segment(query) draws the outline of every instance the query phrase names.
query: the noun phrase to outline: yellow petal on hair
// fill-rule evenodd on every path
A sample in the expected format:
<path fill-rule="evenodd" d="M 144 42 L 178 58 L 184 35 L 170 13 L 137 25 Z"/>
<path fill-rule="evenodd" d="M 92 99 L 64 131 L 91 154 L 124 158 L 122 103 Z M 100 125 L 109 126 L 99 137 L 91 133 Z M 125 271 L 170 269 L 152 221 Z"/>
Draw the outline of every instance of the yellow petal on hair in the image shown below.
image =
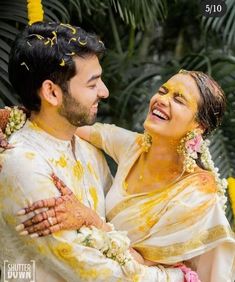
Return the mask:
<path fill-rule="evenodd" d="M 70 56 L 74 56 L 75 54 L 75 52 L 70 52 L 72 53 L 67 53 L 64 55 Z"/>
<path fill-rule="evenodd" d="M 79 36 L 78 40 L 79 44 L 83 46 L 85 46 L 87 43 L 87 41 L 81 41 Z"/>
<path fill-rule="evenodd" d="M 44 37 L 38 34 L 31 34 L 35 36 L 40 40 L 43 40 L 44 38 Z"/>
<path fill-rule="evenodd" d="M 22 61 L 21 66 L 25 66 L 28 71 L 29 71 L 29 68 L 25 62 L 23 62 Z"/>
<path fill-rule="evenodd" d="M 61 66 L 65 66 L 65 62 L 64 59 L 62 59 L 60 65 Z"/>
<path fill-rule="evenodd" d="M 60 25 L 68 28 L 71 29 L 73 34 L 76 34 L 76 29 L 72 26 L 69 24 L 65 24 L 61 23 Z"/>
<path fill-rule="evenodd" d="M 52 34 L 54 35 L 52 39 L 51 40 L 52 44 L 55 39 L 56 44 L 57 42 L 57 35 L 56 31 L 53 31 Z"/>
<path fill-rule="evenodd" d="M 70 39 L 68 43 L 69 45 L 71 41 L 76 41 L 76 37 L 75 39 L 74 37 Z"/>
<path fill-rule="evenodd" d="M 50 42 L 49 38 L 45 43 L 44 41 L 44 45 L 48 45 Z"/>

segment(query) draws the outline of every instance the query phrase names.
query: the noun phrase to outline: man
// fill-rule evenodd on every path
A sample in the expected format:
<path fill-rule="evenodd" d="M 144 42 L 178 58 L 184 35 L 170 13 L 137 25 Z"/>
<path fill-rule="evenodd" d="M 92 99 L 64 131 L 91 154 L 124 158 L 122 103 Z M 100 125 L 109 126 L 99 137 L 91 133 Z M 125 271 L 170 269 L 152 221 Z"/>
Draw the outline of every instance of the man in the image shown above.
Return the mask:
<path fill-rule="evenodd" d="M 4 259 L 14 263 L 29 263 L 30 259 L 36 260 L 36 281 L 118 281 L 130 281 L 116 261 L 107 258 L 95 249 L 82 246 L 76 241 L 77 231 L 67 231 L 36 239 L 35 236 L 19 236 L 15 229 L 22 219 L 17 219 L 15 215 L 20 209 L 38 200 L 53 197 L 58 197 L 59 193 L 53 182 L 53 173 L 61 179 L 84 205 L 80 204 L 87 214 L 85 224 L 93 224 L 104 230 L 108 230 L 107 226 L 99 216 L 105 216 L 103 191 L 111 185 L 111 178 L 107 165 L 101 153 L 92 146 L 74 135 L 77 127 L 94 123 L 98 108 L 99 101 L 108 97 L 109 93 L 101 78 L 102 70 L 99 63 L 99 57 L 104 51 L 104 45 L 96 36 L 88 34 L 80 28 L 64 24 L 48 23 L 36 23 L 25 28 L 23 33 L 19 35 L 14 44 L 11 52 L 9 64 L 9 75 L 11 83 L 21 98 L 24 106 L 31 112 L 31 116 L 22 129 L 12 135 L 9 143 L 15 147 L 1 154 L 0 163 L 1 171 L 0 176 L 1 214 L 0 219 L 1 241 L 3 248 L 1 252 L 1 265 Z M 142 281 L 160 281 L 155 274 L 156 269 L 146 267 L 146 274 L 142 277 Z M 47 223 L 56 226 L 57 222 L 48 221 Z M 20 235 L 25 235 L 24 230 Z M 163 273 L 162 277 L 168 276 Z"/>

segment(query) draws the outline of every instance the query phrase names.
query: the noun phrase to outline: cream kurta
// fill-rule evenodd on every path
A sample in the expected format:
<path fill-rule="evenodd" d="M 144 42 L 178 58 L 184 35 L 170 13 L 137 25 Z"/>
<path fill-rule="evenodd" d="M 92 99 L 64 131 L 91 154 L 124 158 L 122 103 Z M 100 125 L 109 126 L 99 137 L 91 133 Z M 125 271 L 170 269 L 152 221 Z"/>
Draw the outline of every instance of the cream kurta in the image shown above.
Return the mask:
<path fill-rule="evenodd" d="M 220 206 L 213 175 L 209 172 L 205 171 L 192 174 L 165 188 L 148 193 L 128 194 L 127 189 L 126 179 L 130 170 L 141 154 L 142 150 L 140 144 L 142 138 L 140 134 L 134 133 L 112 125 L 97 124 L 92 128 L 91 143 L 102 149 L 118 163 L 118 169 L 113 184 L 106 197 L 106 218 L 113 223 L 118 230 L 127 230 L 133 246 L 147 259 L 160 263 L 169 264 L 186 261 L 197 271 L 202 282 L 233 282 L 234 278 L 235 246 L 235 238 L 223 211 Z"/>
<path fill-rule="evenodd" d="M 15 147 L 0 154 L 0 205 L 1 209 L 0 222 L 0 242 L 1 246 L 0 257 L 1 268 L 3 264 L 3 260 L 7 260 L 11 263 L 29 263 L 32 259 L 36 261 L 36 282 L 75 281 L 130 281 L 123 272 L 119 264 L 105 257 L 97 250 L 79 245 L 76 241 L 77 231 L 65 231 L 41 238 L 31 238 L 27 236 L 20 236 L 14 229 L 24 218 L 15 216 L 16 212 L 20 209 L 35 201 L 60 195 L 55 187 L 50 176 L 53 171 L 74 193 L 84 204 L 96 210 L 101 216 L 105 216 L 104 197 L 104 190 L 110 186 L 111 179 L 107 165 L 101 153 L 91 145 L 75 136 L 75 154 L 72 153 L 71 142 L 57 139 L 46 133 L 28 120 L 24 127 L 13 135 L 9 142 Z M 144 268 L 146 271 L 141 281 L 166 282 L 168 275 L 176 278 L 168 281 L 182 281 L 182 273 L 176 269 L 167 271 L 156 268 Z"/>

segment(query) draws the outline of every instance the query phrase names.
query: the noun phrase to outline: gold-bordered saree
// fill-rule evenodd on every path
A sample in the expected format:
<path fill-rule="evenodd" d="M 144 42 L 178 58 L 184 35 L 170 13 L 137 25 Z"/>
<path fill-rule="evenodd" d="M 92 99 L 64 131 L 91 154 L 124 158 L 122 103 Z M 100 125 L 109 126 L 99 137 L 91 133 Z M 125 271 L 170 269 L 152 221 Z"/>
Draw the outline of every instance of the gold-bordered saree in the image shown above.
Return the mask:
<path fill-rule="evenodd" d="M 126 185 L 125 180 L 131 168 L 142 152 L 139 144 L 140 134 L 134 133 L 112 125 L 104 125 L 96 123 L 92 128 L 91 143 L 102 149 L 117 162 L 118 167 L 114 182 L 106 197 L 106 211 L 107 219 L 113 223 L 118 230 L 127 230 L 133 247 L 141 253 L 143 257 L 156 263 L 169 265 L 184 261 L 190 265 L 199 275 L 202 282 L 233 282 L 235 277 L 235 237 L 226 218 L 225 214 L 219 203 L 216 184 L 213 175 L 207 171 L 202 171 L 186 176 L 179 181 L 165 188 L 148 193 L 128 194 L 125 190 Z"/>

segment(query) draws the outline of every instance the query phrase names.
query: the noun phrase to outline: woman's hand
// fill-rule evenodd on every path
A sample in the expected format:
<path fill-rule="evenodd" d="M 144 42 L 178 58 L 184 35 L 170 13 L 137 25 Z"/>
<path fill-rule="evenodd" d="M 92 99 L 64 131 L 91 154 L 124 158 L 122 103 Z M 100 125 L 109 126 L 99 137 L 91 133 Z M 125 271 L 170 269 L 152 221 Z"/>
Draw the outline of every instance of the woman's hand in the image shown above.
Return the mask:
<path fill-rule="evenodd" d="M 144 265 L 145 264 L 145 260 L 144 259 L 141 255 L 142 254 L 140 254 L 134 249 L 130 247 L 129 250 L 129 251 L 134 259 L 135 260 L 139 263 Z"/>
<path fill-rule="evenodd" d="M 32 217 L 16 227 L 16 230 L 20 232 L 21 235 L 26 235 L 31 234 L 31 237 L 45 236 L 58 231 L 63 230 L 75 230 L 79 229 L 82 225 L 90 226 L 94 226 L 101 229 L 106 230 L 106 226 L 104 221 L 100 218 L 96 212 L 82 204 L 76 197 L 73 193 L 58 177 L 53 174 L 52 178 L 55 185 L 60 192 L 62 197 L 56 197 L 48 199 L 40 200 L 25 208 L 19 211 L 16 215 L 24 215 L 42 208 L 48 208 L 47 210 L 38 213 Z"/>

